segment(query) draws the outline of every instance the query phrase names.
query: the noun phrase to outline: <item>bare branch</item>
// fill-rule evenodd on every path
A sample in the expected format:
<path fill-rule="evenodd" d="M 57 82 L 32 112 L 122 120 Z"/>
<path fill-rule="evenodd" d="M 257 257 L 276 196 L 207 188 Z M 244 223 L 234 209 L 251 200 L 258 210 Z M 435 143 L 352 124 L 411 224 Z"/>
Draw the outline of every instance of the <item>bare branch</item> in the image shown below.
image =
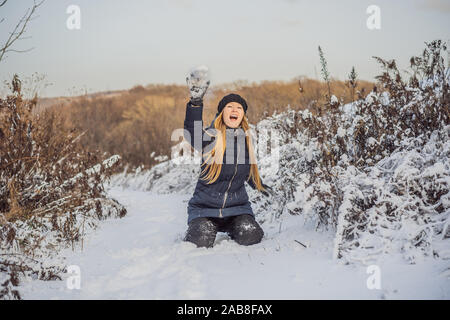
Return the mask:
<path fill-rule="evenodd" d="M 5 51 L 6 52 L 4 53 L 9 52 L 23 53 L 31 51 L 31 50 L 35 48 L 33 47 L 28 49 L 23 50 L 9 49 Z"/>
<path fill-rule="evenodd" d="M 33 38 L 30 36 L 25 36 L 27 37 L 22 37 L 17 40 L 25 40 Z"/>
<path fill-rule="evenodd" d="M 23 35 L 29 22 L 36 18 L 33 16 L 36 10 L 45 0 L 42 0 L 36 4 L 35 0 L 32 7 L 28 9 L 24 15 L 19 21 L 13 30 L 7 40 L 3 47 L 0 47 L 0 63 L 4 59 L 7 52 L 25 52 L 29 51 L 34 48 L 23 50 L 14 50 L 10 48 L 16 41 L 25 38 L 21 35 Z M 0 7 L 4 5 L 8 0 L 4 0 L 0 5 Z M 4 20 L 3 18 L 0 23 Z"/>

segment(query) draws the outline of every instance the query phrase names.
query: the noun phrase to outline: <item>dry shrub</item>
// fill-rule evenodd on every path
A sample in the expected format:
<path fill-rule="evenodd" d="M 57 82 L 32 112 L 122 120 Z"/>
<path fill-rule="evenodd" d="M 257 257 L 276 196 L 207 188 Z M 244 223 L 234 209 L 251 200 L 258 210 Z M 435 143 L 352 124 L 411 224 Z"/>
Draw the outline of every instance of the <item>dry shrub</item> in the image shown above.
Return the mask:
<path fill-rule="evenodd" d="M 82 144 L 91 149 L 98 149 L 110 155 L 117 154 L 121 156 L 122 160 L 120 165 L 115 168 L 120 171 L 126 165 L 135 168 L 140 166 L 149 167 L 158 162 L 155 158 L 159 155 L 170 155 L 171 142 L 170 137 L 171 133 L 174 129 L 182 127 L 187 90 L 185 86 L 169 85 L 151 85 L 146 87 L 137 86 L 119 95 L 112 97 L 83 97 L 64 106 L 56 106 L 49 108 L 57 111 L 64 116 L 67 127 L 75 127 L 85 133 L 81 139 Z"/>
<path fill-rule="evenodd" d="M 142 164 L 147 164 L 151 165 L 156 164 L 155 155 L 167 154 L 168 152 L 170 138 L 176 116 L 180 109 L 175 103 L 175 99 L 169 96 L 149 95 L 138 101 L 130 108 L 124 111 L 122 115 L 123 120 L 118 125 L 110 134 L 109 139 L 116 141 L 120 141 L 122 145 L 127 145 L 127 152 L 124 156 L 124 161 L 130 162 L 137 165 Z"/>
<path fill-rule="evenodd" d="M 223 96 L 231 91 L 241 94 L 246 99 L 249 104 L 248 116 L 253 122 L 257 122 L 274 113 L 284 111 L 288 106 L 293 110 L 301 110 L 325 103 L 325 94 L 327 91 L 327 83 L 312 79 L 302 77 L 291 81 L 263 81 L 260 83 L 249 84 L 245 82 L 237 82 L 233 84 L 218 86 L 214 91 L 214 95 L 210 101 L 213 106 L 217 106 L 218 103 Z M 352 102 L 351 91 L 344 81 L 337 80 L 333 79 L 330 84 L 334 94 L 344 103 Z M 374 84 L 367 81 L 359 81 L 357 89 L 362 97 L 373 88 Z"/>
<path fill-rule="evenodd" d="M 84 133 L 66 127 L 63 118 L 55 112 L 47 111 L 34 116 L 32 111 L 36 104 L 36 99 L 28 100 L 22 98 L 20 80 L 15 76 L 12 83 L 12 94 L 0 101 L 0 244 L 1 251 L 0 262 L 1 277 L 6 276 L 1 282 L 0 298 L 20 298 L 20 294 L 14 287 L 18 285 L 19 275 L 34 275 L 41 279 L 49 280 L 57 278 L 64 267 L 52 265 L 43 266 L 42 261 L 48 257 L 56 254 L 58 248 L 74 244 L 82 239 L 87 228 L 95 225 L 96 221 L 111 216 L 123 217 L 126 213 L 126 209 L 114 200 L 107 197 L 103 187 L 103 180 L 109 177 L 120 158 L 116 156 L 106 159 L 97 151 L 89 151 L 79 142 Z"/>

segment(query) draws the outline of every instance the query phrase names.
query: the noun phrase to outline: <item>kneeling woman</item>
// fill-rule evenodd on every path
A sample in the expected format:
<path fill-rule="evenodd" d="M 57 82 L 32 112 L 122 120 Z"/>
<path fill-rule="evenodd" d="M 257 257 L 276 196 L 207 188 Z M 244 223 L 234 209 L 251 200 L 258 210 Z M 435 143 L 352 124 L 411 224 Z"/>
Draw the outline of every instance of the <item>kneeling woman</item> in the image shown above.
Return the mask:
<path fill-rule="evenodd" d="M 260 191 L 267 195 L 270 188 L 262 183 L 258 172 L 253 149 L 248 129 L 249 125 L 245 114 L 248 107 L 246 102 L 240 95 L 234 94 L 227 95 L 219 102 L 217 114 L 208 129 L 203 129 L 202 115 L 203 109 L 203 97 L 209 85 L 209 81 L 202 86 L 197 84 L 191 77 L 187 81 L 191 94 L 191 98 L 186 107 L 186 115 L 184 123 L 185 133 L 185 139 L 196 149 L 202 153 L 201 173 L 196 185 L 194 193 L 188 204 L 188 229 L 184 240 L 195 243 L 198 247 L 213 247 L 217 232 L 225 232 L 240 245 L 252 245 L 260 242 L 265 233 L 255 219 L 244 184 L 247 181 L 251 187 Z"/>

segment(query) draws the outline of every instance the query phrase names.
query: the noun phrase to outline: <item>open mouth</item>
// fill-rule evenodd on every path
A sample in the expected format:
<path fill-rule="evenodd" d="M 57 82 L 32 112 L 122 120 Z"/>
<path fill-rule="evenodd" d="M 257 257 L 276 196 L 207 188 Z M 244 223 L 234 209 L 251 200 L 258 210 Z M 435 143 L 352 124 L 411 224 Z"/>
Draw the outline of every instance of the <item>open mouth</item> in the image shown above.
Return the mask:
<path fill-rule="evenodd" d="M 230 115 L 230 120 L 233 121 L 237 121 L 238 120 L 238 116 L 236 115 Z"/>

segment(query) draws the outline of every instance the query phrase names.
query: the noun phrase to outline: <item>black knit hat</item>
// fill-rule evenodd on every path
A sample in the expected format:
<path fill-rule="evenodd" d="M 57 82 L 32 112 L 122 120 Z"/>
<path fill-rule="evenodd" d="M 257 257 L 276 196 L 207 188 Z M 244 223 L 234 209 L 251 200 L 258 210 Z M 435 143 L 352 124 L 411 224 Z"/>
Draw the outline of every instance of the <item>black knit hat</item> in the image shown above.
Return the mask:
<path fill-rule="evenodd" d="M 243 109 L 244 109 L 244 113 L 246 113 L 248 106 L 244 98 L 237 94 L 232 93 L 227 95 L 222 98 L 218 105 L 218 110 L 217 114 L 221 114 L 220 113 L 228 103 L 232 102 L 236 102 L 242 105 Z"/>

